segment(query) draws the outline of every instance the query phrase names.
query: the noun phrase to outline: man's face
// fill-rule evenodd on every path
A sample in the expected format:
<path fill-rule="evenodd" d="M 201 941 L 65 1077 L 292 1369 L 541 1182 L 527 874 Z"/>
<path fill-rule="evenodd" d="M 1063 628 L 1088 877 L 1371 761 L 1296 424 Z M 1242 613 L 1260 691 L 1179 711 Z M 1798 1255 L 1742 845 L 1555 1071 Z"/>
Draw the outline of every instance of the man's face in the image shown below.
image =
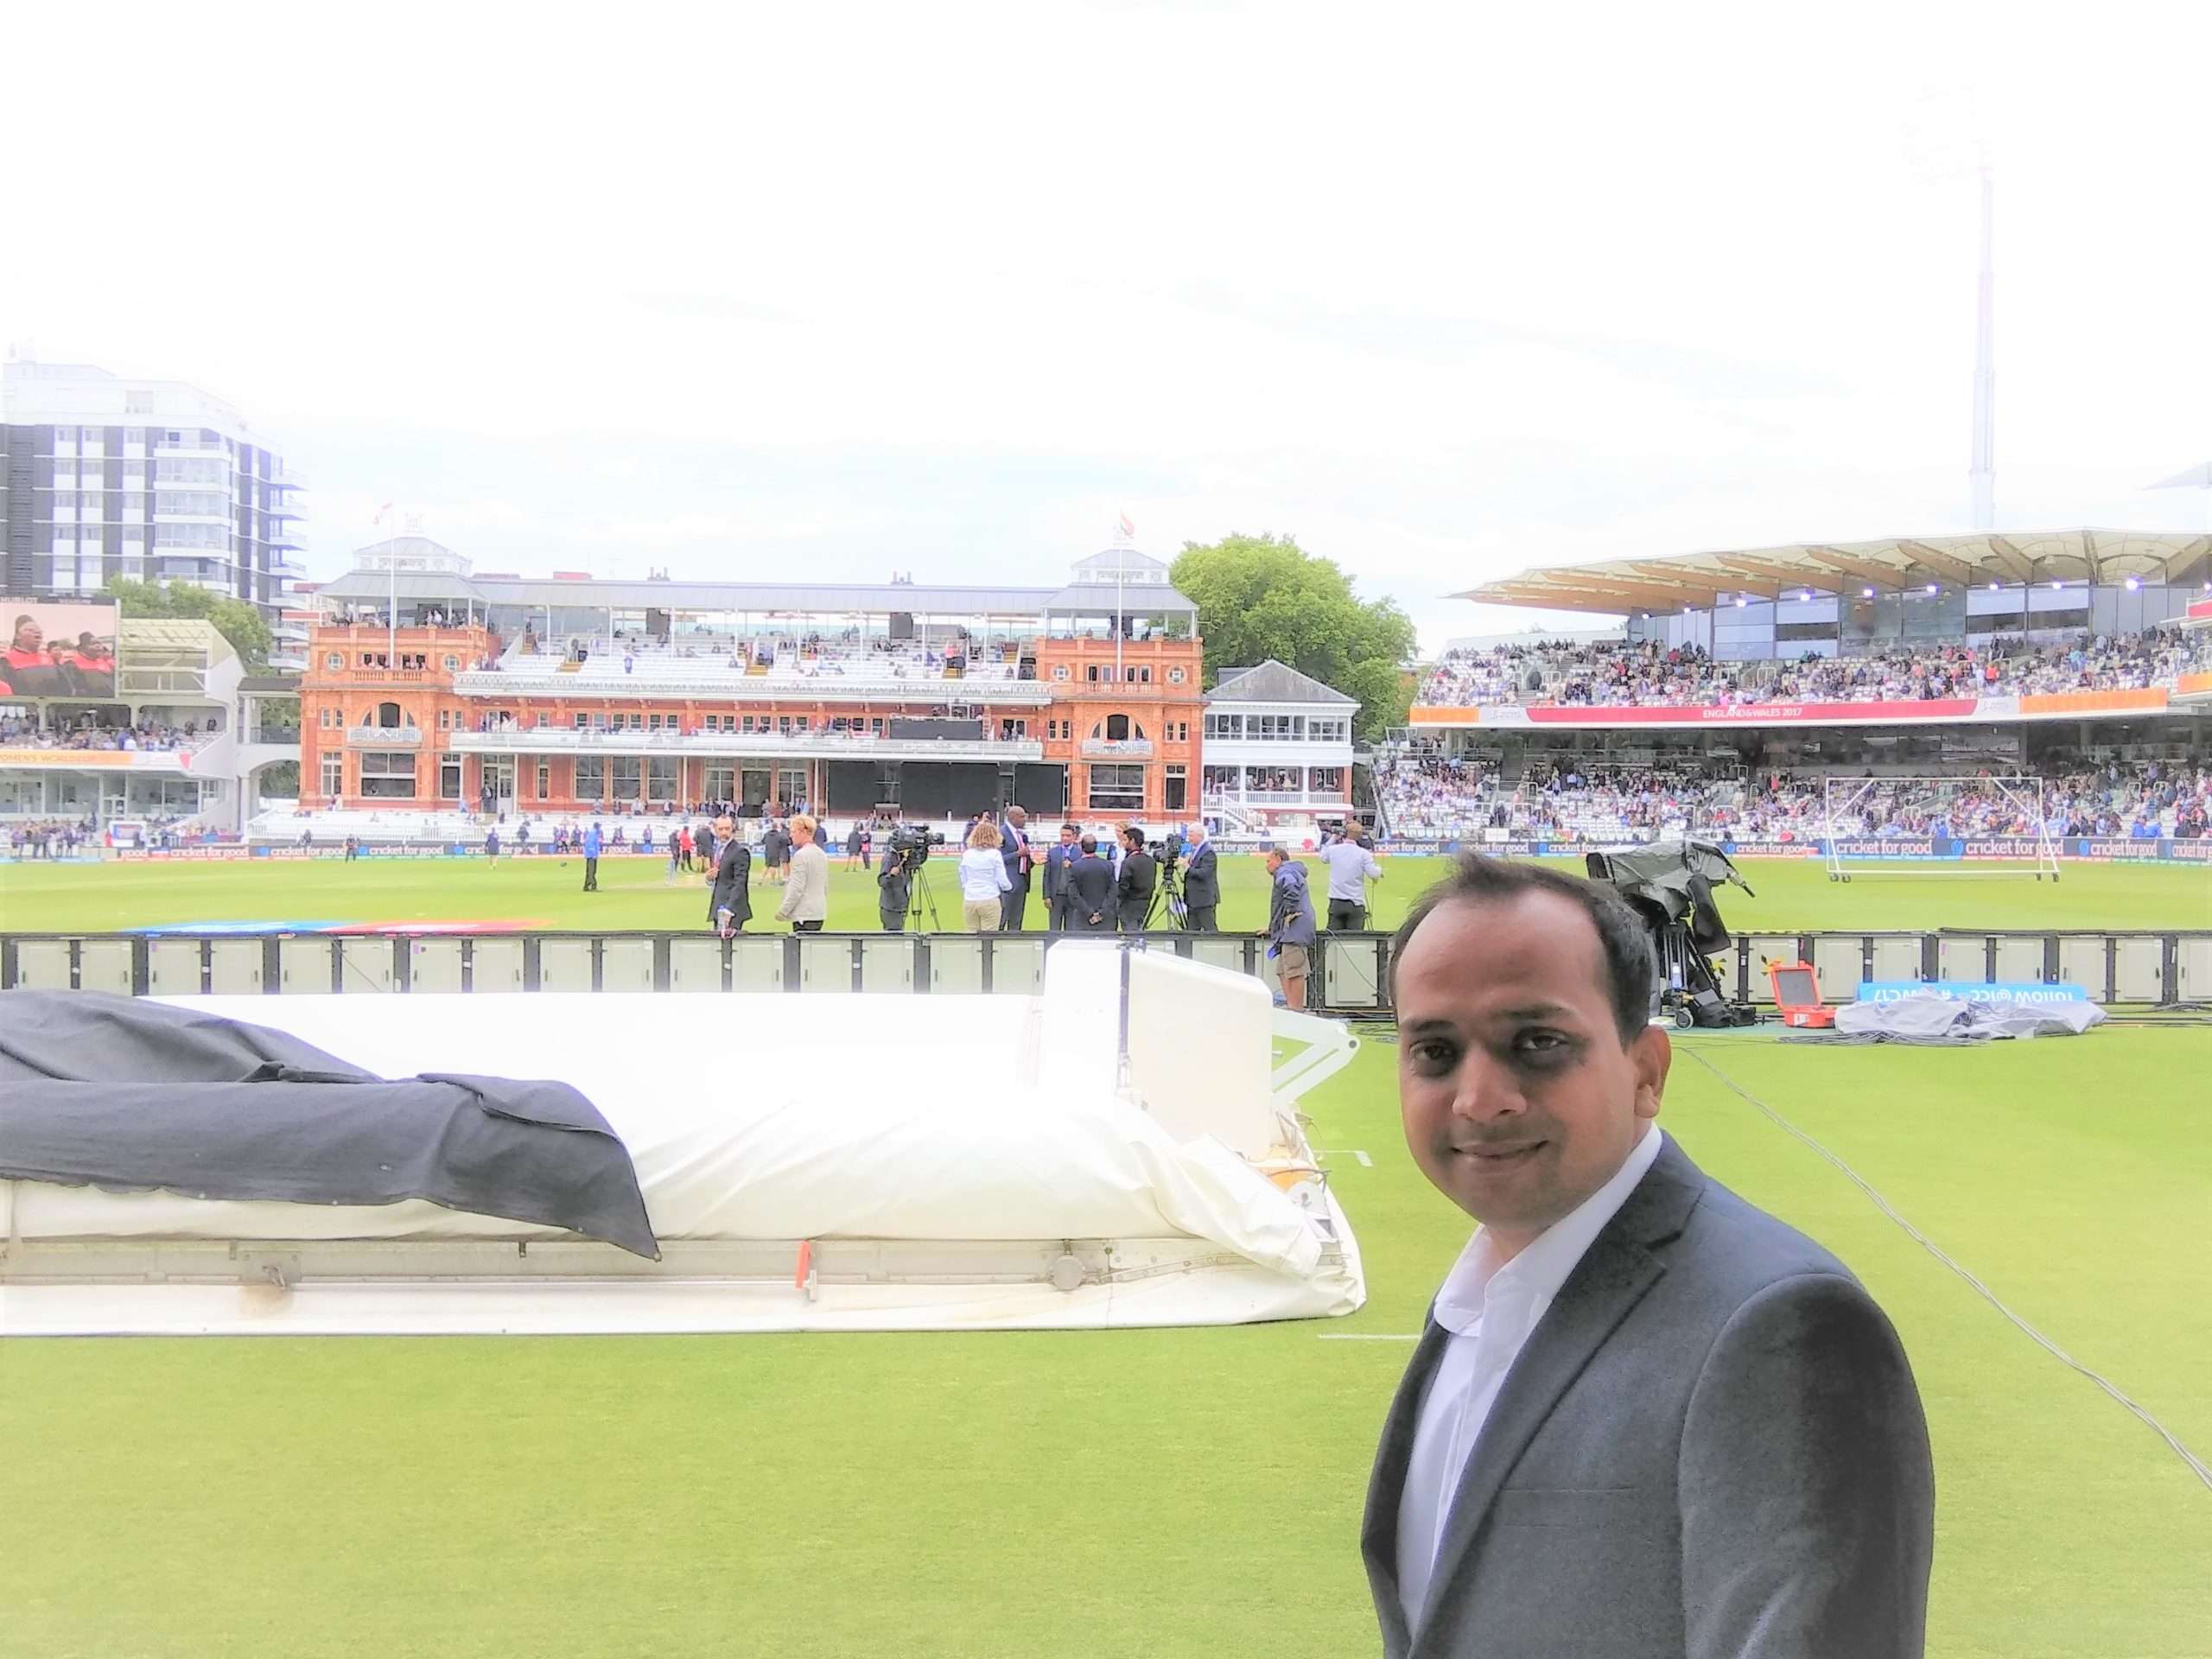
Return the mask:
<path fill-rule="evenodd" d="M 725 817 L 717 818 L 712 825 L 713 831 L 718 840 L 728 840 L 734 833 L 734 824 L 731 818 Z"/>
<path fill-rule="evenodd" d="M 15 649 L 35 652 L 41 648 L 43 639 L 42 630 L 35 622 L 26 619 L 16 632 L 13 643 Z"/>
<path fill-rule="evenodd" d="M 1060 842 L 1063 846 L 1075 846 L 1077 842 L 1077 833 L 1072 826 L 1063 825 L 1060 834 Z"/>
<path fill-rule="evenodd" d="M 1024 810 L 1017 806 L 1008 809 L 1007 816 L 1008 823 L 1018 830 L 1026 825 L 1026 813 Z"/>
<path fill-rule="evenodd" d="M 1534 891 L 1500 902 L 1447 902 L 1422 922 L 1394 969 L 1399 1025 L 1402 1114 L 1409 1149 L 1432 1184 L 1493 1231 L 1500 1249 L 1514 1254 L 1611 1179 L 1659 1109 L 1671 1052 L 1663 1029 L 1648 1027 L 1624 1048 L 1607 997 L 1601 945 L 1594 925 L 1578 905 L 1558 894 Z"/>

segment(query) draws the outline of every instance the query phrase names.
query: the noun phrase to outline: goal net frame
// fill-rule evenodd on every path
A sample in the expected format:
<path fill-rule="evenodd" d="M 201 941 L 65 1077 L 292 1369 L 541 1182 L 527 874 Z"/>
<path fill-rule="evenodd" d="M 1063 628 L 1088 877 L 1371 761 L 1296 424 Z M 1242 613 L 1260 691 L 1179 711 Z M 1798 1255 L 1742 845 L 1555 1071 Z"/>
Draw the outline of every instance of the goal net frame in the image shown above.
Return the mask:
<path fill-rule="evenodd" d="M 1822 830 L 1829 880 L 1848 883 L 1854 876 L 1989 877 L 2012 879 L 2027 876 L 2056 882 L 2060 877 L 2056 843 L 2048 828 L 2044 781 L 2038 777 L 2018 774 L 2001 776 L 1921 775 L 1827 778 L 1823 781 Z M 1853 813 L 1873 791 L 1903 786 L 1936 788 L 1967 786 L 1996 793 L 2019 809 L 2032 828 L 2018 840 L 2033 840 L 2033 855 L 2000 861 L 1982 861 L 1980 868 L 1966 859 L 1891 857 L 1843 852 L 1844 840 L 1864 841 L 1879 838 L 1865 831 L 1847 836 L 1839 832 L 1838 820 Z M 1955 835 L 1955 839 L 1971 841 L 1971 836 Z"/>

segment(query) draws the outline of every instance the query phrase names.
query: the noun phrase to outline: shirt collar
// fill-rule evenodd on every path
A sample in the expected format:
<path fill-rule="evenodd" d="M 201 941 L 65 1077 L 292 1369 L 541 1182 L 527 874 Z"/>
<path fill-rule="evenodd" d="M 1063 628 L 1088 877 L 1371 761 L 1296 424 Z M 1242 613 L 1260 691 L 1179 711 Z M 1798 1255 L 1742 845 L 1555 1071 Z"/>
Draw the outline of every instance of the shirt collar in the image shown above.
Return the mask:
<path fill-rule="evenodd" d="M 1631 1148 L 1623 1164 L 1607 1182 L 1541 1235 L 1510 1262 L 1500 1264 L 1488 1228 L 1478 1227 L 1448 1274 L 1436 1297 L 1433 1312 L 1437 1322 L 1455 1335 L 1465 1335 L 1481 1320 L 1493 1285 L 1527 1298 L 1533 1324 L 1658 1157 L 1665 1136 L 1655 1123 Z"/>

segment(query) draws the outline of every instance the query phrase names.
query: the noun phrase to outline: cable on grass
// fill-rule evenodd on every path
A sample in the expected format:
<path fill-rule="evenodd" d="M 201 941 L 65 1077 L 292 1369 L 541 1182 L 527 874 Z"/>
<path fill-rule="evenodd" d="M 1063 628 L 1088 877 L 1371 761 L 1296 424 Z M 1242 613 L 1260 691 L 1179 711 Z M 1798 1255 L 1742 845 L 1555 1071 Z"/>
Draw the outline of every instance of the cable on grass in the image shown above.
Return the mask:
<path fill-rule="evenodd" d="M 1688 1053 L 1732 1091 L 1787 1133 L 1807 1146 L 1859 1187 L 1878 1208 L 1932 1256 L 1957 1275 L 2005 1319 L 2050 1354 L 2091 1382 L 2162 1439 L 2205 1487 L 2212 1490 L 2212 1468 L 2145 1408 L 2107 1378 L 2082 1363 L 2008 1307 L 1981 1281 L 1899 1213 L 1879 1192 L 1842 1159 L 1780 1116 L 1759 1098 L 1736 1083 L 1691 1044 L 1676 1043 L 1676 1051 Z"/>

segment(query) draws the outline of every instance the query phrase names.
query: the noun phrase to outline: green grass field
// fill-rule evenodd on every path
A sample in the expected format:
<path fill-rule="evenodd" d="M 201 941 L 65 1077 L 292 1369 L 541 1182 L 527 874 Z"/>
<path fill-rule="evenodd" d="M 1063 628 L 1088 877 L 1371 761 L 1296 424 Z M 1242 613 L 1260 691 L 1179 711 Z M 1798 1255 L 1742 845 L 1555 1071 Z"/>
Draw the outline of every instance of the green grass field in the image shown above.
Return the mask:
<path fill-rule="evenodd" d="M 1185 1332 L 639 1338 L 15 1341 L 0 1344 L 0 1430 L 10 1526 L 0 1551 L 0 1659 L 639 1656 L 1337 1656 L 1378 1650 L 1356 1537 L 1373 1440 L 1427 1302 L 1466 1226 L 1425 1184 L 1402 1147 L 1387 1037 L 1306 1103 L 1365 1256 L 1370 1304 L 1349 1320 Z M 1837 1153 L 2031 1325 L 2139 1401 L 2202 1457 L 2212 1434 L 2212 1030 L 2171 1023 L 1979 1050 L 1805 1049 L 1752 1032 L 1682 1039 L 1662 1122 L 1710 1172 L 1834 1248 L 1865 1278 L 1902 1330 L 1931 1418 L 1940 1498 L 1929 1652 L 1946 1659 L 2199 1659 L 2212 1652 L 2212 1496 L 2154 1433 L 2017 1330 L 1821 1159 L 1727 1088 L 1707 1063 Z M 659 862 L 607 860 L 600 894 L 581 894 L 577 862 L 0 867 L 0 930 L 67 931 L 214 920 L 528 921 L 556 927 L 692 928 L 705 905 L 698 881 L 665 889 Z M 2212 925 L 2212 878 L 2199 869 L 2077 866 L 2059 884 L 1897 878 L 1832 886 L 1816 862 L 1750 866 L 1758 898 L 1725 900 L 1736 928 Z M 1228 862 L 1225 927 L 1263 919 L 1260 861 Z M 1378 924 L 1393 924 L 1440 863 L 1399 858 L 1380 891 Z M 873 925 L 868 877 L 838 874 L 831 925 Z"/>
<path fill-rule="evenodd" d="M 552 928 L 696 930 L 704 925 L 705 877 L 692 875 L 664 886 L 665 861 L 634 857 L 602 860 L 600 893 L 582 893 L 582 860 L 533 855 L 523 859 L 267 862 L 40 864 L 0 865 L 0 931 L 107 931 L 201 921 L 291 920 L 353 923 L 520 921 Z M 1724 917 L 1737 931 L 1968 927 L 2212 927 L 2212 866 L 2069 865 L 2056 884 L 2015 874 L 1988 879 L 1905 874 L 1831 883 L 1819 860 L 1757 860 L 1744 864 L 1756 898 L 1730 889 L 1721 897 Z M 1268 878 L 1257 855 L 1224 857 L 1220 926 L 1231 931 L 1265 926 Z M 1386 878 L 1375 887 L 1374 924 L 1394 927 L 1420 890 L 1443 873 L 1446 860 L 1402 856 L 1386 861 Z M 833 861 L 831 927 L 876 928 L 874 877 Z M 931 861 L 938 913 L 957 928 L 959 897 L 952 868 Z M 781 890 L 754 880 L 755 932 L 768 928 Z M 1032 898 L 1030 926 L 1044 926 L 1042 899 Z"/>
<path fill-rule="evenodd" d="M 1103 1656 L 1352 1655 L 1377 1649 L 1356 1536 L 1373 1440 L 1408 1344 L 1328 1338 L 1412 1332 L 1464 1230 L 1415 1172 L 1398 1135 L 1388 1044 L 1376 1043 L 1309 1103 L 1366 1256 L 1372 1301 L 1350 1320 L 1187 1332 L 702 1338 L 15 1341 L 0 1346 L 0 1431 L 9 1490 L 0 1656 L 395 1659 L 398 1656 Z M 2134 1395 L 2199 1451 L 2212 1446 L 2212 1036 L 2190 1028 L 2134 1028 L 1984 1051 L 1802 1050 L 1746 1035 L 1685 1043 L 1849 1161 L 2027 1319 Z M 2150 1431 L 2016 1331 L 1812 1154 L 1683 1054 L 1662 1122 L 1711 1172 L 1834 1247 L 1865 1278 L 1902 1329 L 1931 1418 L 1940 1493 L 1930 1653 L 1950 1659 L 2182 1659 L 2212 1653 L 2212 1497 Z"/>

